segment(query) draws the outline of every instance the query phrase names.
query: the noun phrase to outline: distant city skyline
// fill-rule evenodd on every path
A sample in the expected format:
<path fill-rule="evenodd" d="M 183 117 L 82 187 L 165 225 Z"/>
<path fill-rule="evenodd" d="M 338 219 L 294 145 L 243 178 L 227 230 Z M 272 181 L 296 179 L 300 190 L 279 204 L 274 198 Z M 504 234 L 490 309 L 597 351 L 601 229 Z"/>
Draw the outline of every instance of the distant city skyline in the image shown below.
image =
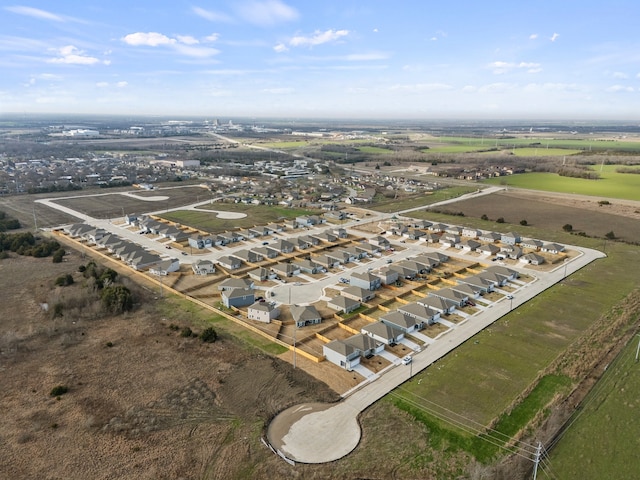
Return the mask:
<path fill-rule="evenodd" d="M 383 118 L 394 119 L 482 119 L 501 118 L 623 120 L 640 120 L 640 47 L 636 31 L 640 5 L 630 0 L 594 1 L 481 2 L 464 0 L 450 4 L 420 1 L 344 1 L 303 2 L 299 0 L 159 1 L 113 2 L 17 2 L 0 7 L 0 112 L 200 116 L 217 117 Z"/>

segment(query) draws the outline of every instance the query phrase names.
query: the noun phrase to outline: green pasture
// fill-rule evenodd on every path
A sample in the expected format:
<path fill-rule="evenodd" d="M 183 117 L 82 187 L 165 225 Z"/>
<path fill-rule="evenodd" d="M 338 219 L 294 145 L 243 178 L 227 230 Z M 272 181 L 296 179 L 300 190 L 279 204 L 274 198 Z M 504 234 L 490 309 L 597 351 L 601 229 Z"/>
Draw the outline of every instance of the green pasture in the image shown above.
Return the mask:
<path fill-rule="evenodd" d="M 211 233 L 218 233 L 228 230 L 239 228 L 247 228 L 296 217 L 302 215 L 316 215 L 318 211 L 275 206 L 216 203 L 205 206 L 208 210 L 182 210 L 167 212 L 160 215 L 164 219 Z M 216 211 L 227 211 L 245 213 L 247 217 L 240 219 L 218 219 Z"/>
<path fill-rule="evenodd" d="M 521 148 L 516 148 L 512 150 L 514 155 L 520 157 L 533 157 L 556 156 L 567 156 L 575 154 L 580 153 L 580 150 L 576 150 L 559 148 L 548 148 L 526 147 Z"/>
<path fill-rule="evenodd" d="M 602 152 L 607 151 L 640 152 L 640 142 L 636 142 L 616 140 L 606 140 L 575 138 L 527 138 L 523 137 L 509 138 L 504 138 L 486 137 L 482 138 L 472 137 L 437 137 L 433 143 L 435 148 L 439 148 L 440 145 L 450 145 L 464 147 L 470 149 L 509 148 L 529 147 L 534 148 L 545 149 L 549 148 L 570 149 L 581 151 L 593 151 Z M 431 148 L 426 151 L 433 151 Z"/>
<path fill-rule="evenodd" d="M 367 207 L 372 210 L 385 213 L 397 212 L 422 206 L 425 206 L 445 200 L 458 197 L 464 194 L 477 190 L 477 188 L 461 187 L 456 186 L 434 191 L 433 193 L 412 195 L 407 197 L 396 199 L 390 199 L 383 197 L 376 197 L 373 204 Z"/>
<path fill-rule="evenodd" d="M 358 151 L 363 153 L 372 154 L 393 154 L 394 152 L 395 151 L 385 148 L 378 147 L 372 146 L 363 146 L 361 147 L 357 147 Z"/>
<path fill-rule="evenodd" d="M 288 141 L 278 142 L 260 143 L 259 146 L 261 147 L 275 149 L 280 149 L 284 150 L 289 149 L 295 149 L 304 147 L 308 146 L 310 142 L 303 140 L 297 141 Z"/>
<path fill-rule="evenodd" d="M 608 366 L 606 373 L 583 402 L 583 408 L 577 411 L 569 423 L 571 425 L 551 453 L 549 461 L 556 478 L 582 480 L 611 478 L 620 479 L 631 479 L 638 478 L 638 449 L 640 445 L 638 434 L 638 411 L 640 407 L 640 363 L 635 363 L 635 354 L 638 343 L 637 335 L 625 348 L 614 362 Z"/>
<path fill-rule="evenodd" d="M 570 193 L 633 200 L 640 200 L 640 174 L 630 174 L 618 173 L 614 171 L 621 166 L 613 165 L 604 165 L 601 172 L 601 166 L 593 166 L 592 169 L 600 174 L 601 179 L 593 180 L 559 176 L 553 173 L 542 173 L 536 172 L 489 179 L 483 182 L 496 185 L 505 185 L 522 188 L 555 192 Z"/>
<path fill-rule="evenodd" d="M 637 283 L 637 268 L 640 258 L 636 247 L 614 242 L 607 247 L 607 257 L 592 263 L 505 316 L 420 374 L 403 387 L 412 395 L 396 394 L 403 398 L 419 397 L 428 410 L 422 410 L 417 419 L 425 418 L 432 435 L 437 432 L 451 441 L 451 436 L 461 439 L 460 445 L 481 460 L 489 460 L 488 454 L 498 450 L 480 446 L 471 435 L 451 426 L 428 411 L 437 411 L 434 405 L 446 407 L 474 422 L 484 425 L 496 420 L 496 429 L 510 436 L 528 423 L 556 393 L 566 393 L 571 384 L 565 377 L 559 376 L 541 385 L 542 393 L 535 390 L 508 415 L 504 414 L 520 393 L 536 382 L 539 374 L 544 370 L 594 323 L 634 289 Z M 594 240 L 574 237 L 575 243 L 583 242 L 593 248 Z M 394 403 L 403 408 L 402 398 Z M 414 406 L 405 408 L 411 414 Z"/>

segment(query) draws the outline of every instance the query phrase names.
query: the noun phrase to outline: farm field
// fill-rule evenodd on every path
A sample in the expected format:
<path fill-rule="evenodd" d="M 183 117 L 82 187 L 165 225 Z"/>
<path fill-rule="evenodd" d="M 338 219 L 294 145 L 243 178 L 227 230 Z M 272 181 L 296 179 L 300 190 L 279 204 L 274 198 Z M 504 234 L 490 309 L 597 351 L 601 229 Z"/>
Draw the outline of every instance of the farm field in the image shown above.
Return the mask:
<path fill-rule="evenodd" d="M 465 214 L 464 223 L 473 222 L 473 226 L 488 230 L 504 231 L 506 227 L 523 235 L 552 240 L 545 230 L 561 232 L 564 225 L 570 224 L 576 232 L 582 231 L 588 235 L 603 238 L 609 232 L 613 231 L 616 236 L 628 241 L 640 241 L 640 216 L 636 214 L 636 219 L 616 214 L 611 210 L 616 204 L 599 206 L 594 202 L 593 210 L 571 206 L 567 200 L 561 205 L 556 198 L 549 197 L 544 202 L 537 197 L 531 197 L 524 192 L 512 191 L 501 191 L 501 192 L 455 203 L 449 207 Z M 412 215 L 431 220 L 438 218 L 430 211 L 412 212 Z M 510 225 L 495 223 L 496 218 L 504 218 L 505 222 Z M 479 220 L 486 213 L 491 221 Z M 570 237 L 563 240 L 567 244 L 576 240 Z M 521 220 L 526 220 L 528 225 L 524 226 L 519 225 Z M 544 230 L 538 231 L 541 226 Z"/>
<path fill-rule="evenodd" d="M 617 166 L 607 165 L 600 171 L 600 167 L 592 167 L 595 171 L 600 172 L 601 180 L 592 180 L 569 177 L 563 177 L 553 173 L 533 173 L 519 174 L 486 180 L 483 183 L 498 185 L 506 185 L 518 188 L 523 188 L 553 192 L 570 193 L 611 198 L 634 200 L 640 200 L 640 174 L 624 174 L 615 172 Z"/>
<path fill-rule="evenodd" d="M 636 478 L 638 473 L 637 455 L 638 443 L 637 426 L 640 384 L 640 365 L 634 361 L 638 340 L 636 335 L 629 343 L 614 362 L 610 365 L 602 378 L 585 400 L 582 409 L 578 411 L 570 421 L 570 426 L 551 453 L 549 460 L 557 478 L 583 480 L 608 478 L 629 479 Z"/>
<path fill-rule="evenodd" d="M 509 138 L 503 138 L 487 137 L 483 138 L 471 137 L 433 137 L 427 143 L 434 143 L 436 148 L 440 146 L 446 147 L 447 145 L 463 147 L 478 150 L 493 148 L 511 148 L 530 147 L 542 149 L 550 148 L 584 151 L 609 151 L 640 152 L 640 141 L 611 139 L 571 138 L 547 138 L 543 136 L 525 136 Z"/>

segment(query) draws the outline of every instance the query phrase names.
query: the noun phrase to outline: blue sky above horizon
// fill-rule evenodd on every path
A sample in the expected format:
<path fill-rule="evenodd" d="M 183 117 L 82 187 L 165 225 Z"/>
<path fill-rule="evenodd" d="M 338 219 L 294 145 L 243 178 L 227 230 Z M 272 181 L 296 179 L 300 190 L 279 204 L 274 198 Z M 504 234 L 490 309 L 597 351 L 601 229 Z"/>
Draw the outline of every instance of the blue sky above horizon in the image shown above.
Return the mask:
<path fill-rule="evenodd" d="M 637 31 L 640 4 L 632 0 L 586 1 L 482 2 L 463 0 L 453 3 L 410 0 L 396 2 L 335 0 L 313 1 L 288 0 L 170 1 L 49 2 L 14 3 L 3 0 L 0 10 L 0 112 L 142 114 L 223 116 L 406 119 L 474 118 L 595 119 L 637 120 L 640 115 L 640 48 Z"/>

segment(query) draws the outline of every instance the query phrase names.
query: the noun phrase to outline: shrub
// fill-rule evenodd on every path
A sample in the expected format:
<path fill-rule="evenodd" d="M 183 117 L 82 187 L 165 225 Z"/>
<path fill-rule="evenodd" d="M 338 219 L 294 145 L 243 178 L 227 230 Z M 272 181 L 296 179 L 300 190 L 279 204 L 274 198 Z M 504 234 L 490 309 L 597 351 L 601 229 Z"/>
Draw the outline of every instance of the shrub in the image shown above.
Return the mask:
<path fill-rule="evenodd" d="M 69 391 L 69 387 L 62 385 L 58 385 L 53 388 L 50 392 L 50 396 L 55 397 L 61 396 Z"/>
<path fill-rule="evenodd" d="M 573 230 L 573 228 L 571 224 L 566 224 L 562 227 L 565 232 L 572 232 Z"/>
<path fill-rule="evenodd" d="M 505 223 L 505 221 L 503 217 L 499 217 L 496 221 L 496 223 Z"/>
<path fill-rule="evenodd" d="M 481 220 L 485 220 L 485 221 L 489 220 L 488 216 L 485 214 L 484 214 L 481 216 Z"/>
<path fill-rule="evenodd" d="M 527 220 L 524 219 L 520 221 L 520 225 L 525 226 L 529 225 L 528 224 Z"/>
<path fill-rule="evenodd" d="M 180 333 L 180 336 L 186 338 L 191 337 L 193 334 L 193 332 L 190 327 L 186 327 L 182 329 Z"/>
<path fill-rule="evenodd" d="M 131 310 L 133 307 L 133 297 L 129 289 L 122 285 L 111 285 L 102 290 L 101 298 L 104 309 L 108 312 L 115 314 L 123 313 L 123 312 Z"/>
<path fill-rule="evenodd" d="M 612 240 L 616 238 L 616 236 L 613 231 L 611 231 L 607 233 L 606 232 L 605 236 L 607 239 Z"/>
<path fill-rule="evenodd" d="M 58 286 L 68 286 L 73 284 L 74 282 L 73 276 L 71 274 L 68 274 L 60 276 L 55 280 L 55 285 Z"/>
<path fill-rule="evenodd" d="M 65 254 L 65 250 L 61 248 L 58 248 L 54 253 L 52 258 L 52 262 L 55 263 L 61 263 Z"/>
<path fill-rule="evenodd" d="M 199 337 L 203 342 L 208 343 L 214 343 L 217 339 L 217 333 L 215 329 L 211 327 L 209 327 L 204 330 L 203 330 L 199 336 Z"/>

